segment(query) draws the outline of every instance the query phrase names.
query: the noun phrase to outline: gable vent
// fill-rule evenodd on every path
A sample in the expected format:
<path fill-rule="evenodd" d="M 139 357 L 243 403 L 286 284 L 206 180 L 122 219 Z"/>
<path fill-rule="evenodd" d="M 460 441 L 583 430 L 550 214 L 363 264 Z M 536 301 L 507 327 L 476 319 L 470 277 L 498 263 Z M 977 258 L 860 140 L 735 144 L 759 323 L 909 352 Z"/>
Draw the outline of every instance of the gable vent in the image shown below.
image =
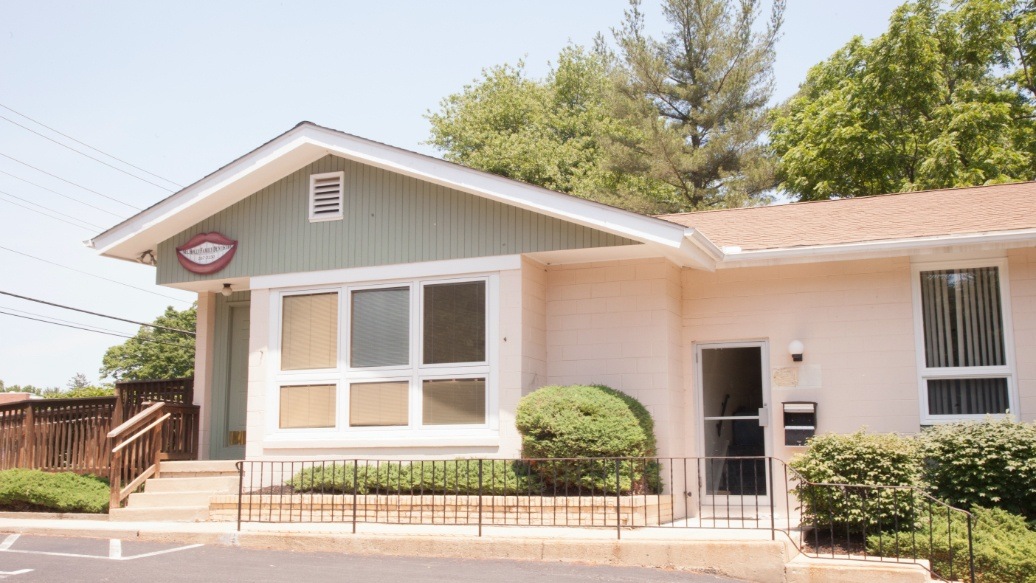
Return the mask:
<path fill-rule="evenodd" d="M 309 221 L 315 221 L 341 219 L 343 215 L 343 198 L 344 172 L 326 173 L 310 175 L 309 208 Z"/>

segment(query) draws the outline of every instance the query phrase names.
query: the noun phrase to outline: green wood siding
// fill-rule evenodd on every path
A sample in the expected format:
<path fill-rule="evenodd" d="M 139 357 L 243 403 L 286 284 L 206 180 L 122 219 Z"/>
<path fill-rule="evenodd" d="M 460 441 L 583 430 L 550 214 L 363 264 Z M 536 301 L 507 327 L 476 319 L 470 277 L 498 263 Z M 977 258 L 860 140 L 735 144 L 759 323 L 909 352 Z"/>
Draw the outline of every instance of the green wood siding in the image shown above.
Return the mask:
<path fill-rule="evenodd" d="M 157 280 L 159 284 L 428 261 L 634 244 L 631 240 L 330 155 L 291 174 L 158 245 Z M 234 259 L 224 270 L 212 275 L 194 275 L 179 266 L 174 249 L 198 233 L 217 231 L 240 242 Z M 345 171 L 343 220 L 310 223 L 308 219 L 308 191 L 310 174 Z"/>

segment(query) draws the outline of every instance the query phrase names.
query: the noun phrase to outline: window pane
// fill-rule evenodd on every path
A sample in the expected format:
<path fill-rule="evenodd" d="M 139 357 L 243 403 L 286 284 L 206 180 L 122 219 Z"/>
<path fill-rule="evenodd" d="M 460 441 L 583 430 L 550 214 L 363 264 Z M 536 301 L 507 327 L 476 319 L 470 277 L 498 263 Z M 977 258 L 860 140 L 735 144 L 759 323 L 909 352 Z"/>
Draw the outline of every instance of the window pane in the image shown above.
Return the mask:
<path fill-rule="evenodd" d="M 485 424 L 485 379 L 465 379 L 459 380 L 451 379 L 449 380 L 427 380 L 423 382 L 423 425 Z"/>
<path fill-rule="evenodd" d="M 424 288 L 424 364 L 471 362 L 485 362 L 485 322 L 486 318 L 485 295 L 485 281 L 429 285 Z"/>
<path fill-rule="evenodd" d="M 285 296 L 283 300 L 282 334 L 281 341 L 281 370 L 333 368 L 337 366 L 338 312 L 338 293 L 324 293 L 322 294 Z"/>
<path fill-rule="evenodd" d="M 409 364 L 409 287 L 398 288 L 354 291 L 352 298 L 351 363 L 353 367 L 370 367 Z"/>
<path fill-rule="evenodd" d="M 333 428 L 335 424 L 335 415 L 336 389 L 335 385 L 306 385 L 304 386 L 283 386 L 280 390 L 280 409 L 279 428 Z"/>
<path fill-rule="evenodd" d="M 930 415 L 966 415 L 1003 414 L 1009 409 L 1008 383 L 1006 378 L 974 378 L 970 379 L 931 379 L 927 380 L 929 411 Z"/>
<path fill-rule="evenodd" d="M 372 383 L 352 384 L 350 388 L 350 426 L 404 426 L 408 425 L 409 382 L 387 382 L 385 383 Z"/>
<path fill-rule="evenodd" d="M 982 366 L 1001 366 L 1006 364 L 998 267 L 921 272 L 921 289 L 926 361 L 928 368 Z"/>

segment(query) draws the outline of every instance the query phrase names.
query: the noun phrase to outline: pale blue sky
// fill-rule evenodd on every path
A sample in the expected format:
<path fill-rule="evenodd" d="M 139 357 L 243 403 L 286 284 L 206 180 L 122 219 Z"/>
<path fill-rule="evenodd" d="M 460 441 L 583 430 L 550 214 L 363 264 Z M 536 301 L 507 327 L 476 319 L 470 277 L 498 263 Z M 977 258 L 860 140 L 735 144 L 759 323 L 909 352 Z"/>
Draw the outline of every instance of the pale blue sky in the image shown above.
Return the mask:
<path fill-rule="evenodd" d="M 541 75 L 566 42 L 586 44 L 621 21 L 625 0 L 528 0 L 518 3 L 459 0 L 378 2 L 152 2 L 134 1 L 91 3 L 0 0 L 0 102 L 56 129 L 185 186 L 305 119 L 392 145 L 428 153 L 426 111 L 436 109 L 439 100 L 475 79 L 483 67 L 524 58 L 531 74 Z M 0 249 L 0 290 L 150 322 L 168 304 L 186 308 L 193 295 L 153 286 L 154 269 L 97 257 L 81 243 L 102 229 L 73 227 L 12 205 L 10 195 L 30 200 L 104 228 L 117 218 L 0 174 L 0 245 L 183 300 L 176 301 L 73 273 Z M 810 67 L 828 56 L 855 35 L 874 36 L 883 31 L 896 0 L 789 0 L 784 35 L 776 53 L 776 100 L 792 95 Z M 121 339 L 27 321 L 0 314 L 0 379 L 9 384 L 63 385 L 78 371 L 96 381 L 103 351 Z M 0 120 L 0 152 L 109 196 L 144 208 L 170 193 L 125 176 Z M 0 157 L 0 169 L 123 216 L 133 210 Z M 32 312 L 134 334 L 135 327 L 0 296 L 0 310 Z M 655 2 L 645 0 L 649 31 L 657 33 L 665 27 Z M 49 133 L 2 108 L 0 115 Z"/>

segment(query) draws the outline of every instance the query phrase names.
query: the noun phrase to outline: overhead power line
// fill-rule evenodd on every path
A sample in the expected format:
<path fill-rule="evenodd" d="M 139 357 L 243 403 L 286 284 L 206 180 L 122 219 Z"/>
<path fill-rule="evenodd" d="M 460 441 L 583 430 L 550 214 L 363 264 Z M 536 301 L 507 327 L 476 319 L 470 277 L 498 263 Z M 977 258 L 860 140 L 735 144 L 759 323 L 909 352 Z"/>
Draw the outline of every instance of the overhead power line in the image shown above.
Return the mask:
<path fill-rule="evenodd" d="M 57 217 L 52 216 L 33 208 L 6 199 L 0 198 L 0 200 L 7 203 L 41 215 L 67 224 L 84 230 L 90 232 L 94 232 L 94 228 L 85 226 Z"/>
<path fill-rule="evenodd" d="M 2 190 L 0 190 L 0 194 L 13 198 L 40 208 L 52 213 L 65 217 L 96 229 L 103 230 L 103 227 L 81 220 L 74 216 L 66 214 L 35 202 L 23 198 Z"/>
<path fill-rule="evenodd" d="M 193 303 L 192 302 L 133 285 L 97 275 L 89 272 L 77 269 L 52 261 L 45 259 L 3 246 L 0 246 L 0 250 L 2 250 L 32 259 L 61 268 L 111 283 L 140 291 L 154 295 L 170 299 L 187 304 Z"/>
<path fill-rule="evenodd" d="M 5 310 L 39 318 L 43 318 L 56 322 L 79 326 L 84 326 L 98 331 L 109 332 L 115 334 L 126 334 L 123 331 L 110 329 L 55 317 L 18 309 L 7 306 L 0 306 L 0 310 Z M 11 315 L 18 315 L 16 314 L 8 314 Z"/>
<path fill-rule="evenodd" d="M 114 165 L 95 157 L 80 151 L 21 124 L 1 114 L 0 118 L 12 124 L 36 135 L 51 142 L 112 169 L 138 180 L 162 189 L 173 193 L 173 189 L 167 187 L 147 179 L 138 176 Z"/>
<path fill-rule="evenodd" d="M 112 201 L 134 209 L 139 211 L 144 209 L 102 193 L 61 177 L 32 165 L 0 152 L 0 156 L 8 159 L 14 162 L 32 169 L 52 177 L 56 179 Z"/>
<path fill-rule="evenodd" d="M 119 317 L 108 315 L 68 306 L 35 298 L 20 295 L 0 290 L 0 294 L 24 300 L 87 314 L 148 327 L 195 336 L 195 332 L 148 323 L 136 321 Z"/>
<path fill-rule="evenodd" d="M 70 200 L 108 214 L 116 217 L 120 219 L 124 219 L 124 216 L 97 206 L 79 199 L 62 193 L 36 183 L 18 176 L 2 170 L 0 170 L 0 173 L 15 179 Z"/>
<path fill-rule="evenodd" d="M 124 338 L 131 339 L 135 337 L 132 336 L 99 330 L 78 326 L 60 323 L 33 317 L 16 314 L 0 310 L 0 314 L 48 324 L 86 331 Z M 145 342 L 170 346 L 179 347 L 180 345 L 163 341 L 150 339 L 138 339 Z"/>
<path fill-rule="evenodd" d="M 146 174 L 174 185 L 183 189 L 183 185 L 144 169 L 88 144 L 30 117 L 1 103 L 0 107 L 31 121 L 36 124 L 83 146 Z"/>

